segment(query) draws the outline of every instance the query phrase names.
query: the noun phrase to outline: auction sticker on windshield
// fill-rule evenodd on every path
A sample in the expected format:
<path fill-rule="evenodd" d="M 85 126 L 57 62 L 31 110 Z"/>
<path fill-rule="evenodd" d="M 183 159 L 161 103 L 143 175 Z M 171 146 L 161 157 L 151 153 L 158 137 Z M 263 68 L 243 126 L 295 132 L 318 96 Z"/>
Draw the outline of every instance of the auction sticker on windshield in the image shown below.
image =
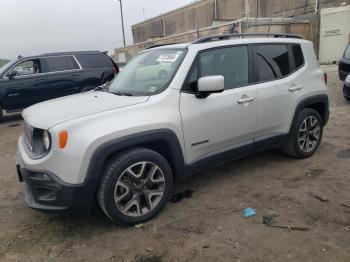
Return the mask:
<path fill-rule="evenodd" d="M 159 62 L 165 62 L 174 63 L 176 61 L 180 54 L 161 54 L 157 59 L 156 61 Z"/>

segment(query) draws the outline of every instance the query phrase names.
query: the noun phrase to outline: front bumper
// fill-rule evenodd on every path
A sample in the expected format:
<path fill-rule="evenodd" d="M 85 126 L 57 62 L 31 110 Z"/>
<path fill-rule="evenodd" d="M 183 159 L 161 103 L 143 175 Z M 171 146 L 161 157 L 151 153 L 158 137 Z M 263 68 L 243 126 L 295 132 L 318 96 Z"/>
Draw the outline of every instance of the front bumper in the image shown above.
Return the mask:
<path fill-rule="evenodd" d="M 86 210 L 95 203 L 95 196 L 96 184 L 92 179 L 81 185 L 74 185 L 68 184 L 60 180 L 56 175 L 46 171 L 40 171 L 30 170 L 23 167 L 22 160 L 19 154 L 16 154 L 16 167 L 19 180 L 22 185 L 25 197 L 25 201 L 28 206 L 34 209 L 49 212 L 56 212 L 79 211 Z"/>

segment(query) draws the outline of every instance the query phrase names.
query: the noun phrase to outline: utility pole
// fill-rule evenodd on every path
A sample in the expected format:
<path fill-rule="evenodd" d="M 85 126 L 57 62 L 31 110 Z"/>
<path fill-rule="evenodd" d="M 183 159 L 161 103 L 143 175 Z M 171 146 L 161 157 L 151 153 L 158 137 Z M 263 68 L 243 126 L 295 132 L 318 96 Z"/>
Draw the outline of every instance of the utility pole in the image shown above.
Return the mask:
<path fill-rule="evenodd" d="M 123 39 L 124 48 L 126 46 L 125 35 L 124 24 L 123 13 L 122 0 L 118 0 L 120 3 L 121 20 L 122 25 Z"/>

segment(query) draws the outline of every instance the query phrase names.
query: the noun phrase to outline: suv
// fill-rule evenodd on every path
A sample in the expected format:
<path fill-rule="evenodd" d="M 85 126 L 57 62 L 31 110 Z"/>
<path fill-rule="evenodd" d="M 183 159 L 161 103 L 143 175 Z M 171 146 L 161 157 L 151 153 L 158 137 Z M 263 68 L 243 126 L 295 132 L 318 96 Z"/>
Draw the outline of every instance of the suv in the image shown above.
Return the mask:
<path fill-rule="evenodd" d="M 24 134 L 20 137 L 16 156 L 19 179 L 23 183 L 26 203 L 34 209 L 50 211 L 62 211 L 87 207 L 96 202 L 111 220 L 124 224 L 141 223 L 153 217 L 161 210 L 172 195 L 175 181 L 203 169 L 274 147 L 281 147 L 290 156 L 301 159 L 313 156 L 321 141 L 323 128 L 327 122 L 329 114 L 329 100 L 324 75 L 318 64 L 312 43 L 289 35 L 240 35 L 236 34 L 207 37 L 188 44 L 177 44 L 152 48 L 138 54 L 110 84 L 106 91 L 96 91 L 41 103 L 24 110 Z M 148 78 L 137 79 L 138 73 L 147 70 L 159 70 Z M 158 74 L 166 69 L 167 74 Z"/>
<path fill-rule="evenodd" d="M 346 77 L 346 76 L 350 74 L 350 43 L 346 48 L 344 52 L 343 57 L 340 59 L 339 64 L 339 70 L 338 68 L 339 73 L 339 77 L 341 81 L 344 81 Z"/>
<path fill-rule="evenodd" d="M 100 85 L 112 80 L 114 76 L 118 71 L 118 67 L 107 54 L 96 51 L 88 51 L 86 52 L 54 53 L 22 58 L 11 62 L 0 68 L 0 121 L 4 113 L 19 111 L 36 103 L 55 98 L 86 91 L 93 89 Z"/>

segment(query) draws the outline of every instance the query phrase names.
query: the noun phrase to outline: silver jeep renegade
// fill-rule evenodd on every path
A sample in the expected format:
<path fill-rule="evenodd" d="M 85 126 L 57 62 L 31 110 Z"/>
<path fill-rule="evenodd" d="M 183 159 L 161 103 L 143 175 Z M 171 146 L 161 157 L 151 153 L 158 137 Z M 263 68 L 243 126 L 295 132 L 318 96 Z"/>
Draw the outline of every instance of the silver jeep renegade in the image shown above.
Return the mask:
<path fill-rule="evenodd" d="M 19 178 L 23 185 L 26 203 L 33 209 L 48 211 L 66 211 L 76 209 L 86 209 L 96 202 L 111 220 L 124 224 L 141 223 L 155 216 L 165 205 L 172 195 L 175 181 L 209 166 L 216 165 L 273 147 L 280 147 L 289 155 L 296 158 L 306 158 L 314 154 L 321 142 L 323 128 L 327 122 L 329 114 L 329 101 L 325 75 L 320 68 L 311 42 L 292 35 L 250 35 L 235 34 L 208 37 L 189 43 L 153 47 L 141 52 L 128 63 L 120 74 L 106 87 L 93 91 L 57 99 L 35 105 L 23 111 L 24 133 L 19 139 L 16 159 Z"/>

